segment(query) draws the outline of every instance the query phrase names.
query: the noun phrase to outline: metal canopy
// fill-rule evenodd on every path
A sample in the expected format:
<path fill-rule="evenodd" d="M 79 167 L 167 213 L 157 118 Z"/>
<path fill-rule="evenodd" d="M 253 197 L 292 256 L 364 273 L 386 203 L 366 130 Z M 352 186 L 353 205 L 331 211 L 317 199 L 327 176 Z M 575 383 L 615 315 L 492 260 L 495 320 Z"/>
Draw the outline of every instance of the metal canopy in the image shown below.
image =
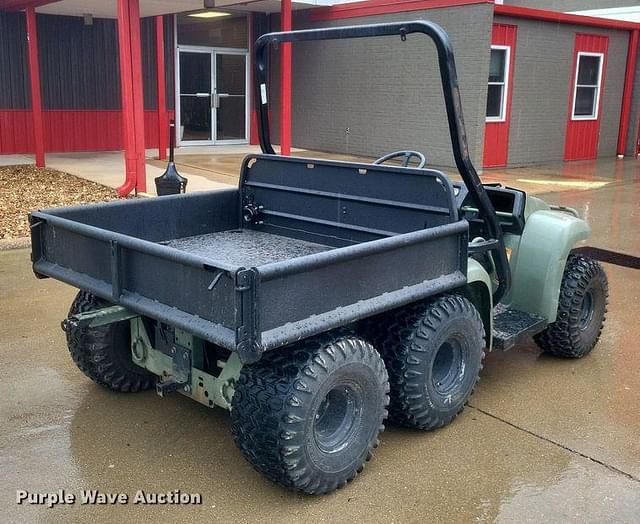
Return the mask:
<path fill-rule="evenodd" d="M 117 18 L 115 0 L 60 0 L 47 3 L 36 8 L 38 13 L 59 15 L 80 16 L 88 13 L 97 18 Z M 182 0 L 178 2 L 174 0 L 140 0 L 140 17 L 145 17 L 189 11 L 202 10 L 204 4 L 203 0 Z M 215 0 L 216 9 L 238 11 L 271 13 L 281 11 L 281 0 Z M 293 9 L 302 9 L 346 3 L 349 3 L 356 0 L 295 0 L 292 4 Z"/>

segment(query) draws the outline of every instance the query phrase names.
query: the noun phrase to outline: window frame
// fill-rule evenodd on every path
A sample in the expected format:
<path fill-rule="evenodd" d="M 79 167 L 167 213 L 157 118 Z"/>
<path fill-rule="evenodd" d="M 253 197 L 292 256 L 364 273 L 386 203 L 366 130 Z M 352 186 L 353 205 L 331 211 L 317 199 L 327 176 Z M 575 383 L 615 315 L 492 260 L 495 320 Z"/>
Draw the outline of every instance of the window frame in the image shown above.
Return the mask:
<path fill-rule="evenodd" d="M 503 86 L 500 110 L 500 116 L 487 116 L 485 111 L 485 122 L 506 122 L 507 116 L 507 103 L 509 94 L 511 58 L 511 46 L 507 45 L 497 45 L 492 44 L 490 48 L 492 50 L 501 50 L 505 51 L 505 59 L 504 82 L 487 82 L 487 86 L 494 85 L 499 85 Z"/>
<path fill-rule="evenodd" d="M 600 101 L 602 89 L 602 80 L 604 65 L 604 53 L 598 52 L 585 52 L 581 51 L 577 53 L 575 70 L 574 74 L 573 99 L 571 111 L 571 120 L 576 121 L 594 121 L 599 119 Z M 583 56 L 599 58 L 599 65 L 598 76 L 596 85 L 578 84 L 578 77 L 580 64 L 580 60 Z M 595 86 L 595 97 L 594 112 L 590 115 L 576 115 L 577 91 L 579 87 L 594 88 Z"/>

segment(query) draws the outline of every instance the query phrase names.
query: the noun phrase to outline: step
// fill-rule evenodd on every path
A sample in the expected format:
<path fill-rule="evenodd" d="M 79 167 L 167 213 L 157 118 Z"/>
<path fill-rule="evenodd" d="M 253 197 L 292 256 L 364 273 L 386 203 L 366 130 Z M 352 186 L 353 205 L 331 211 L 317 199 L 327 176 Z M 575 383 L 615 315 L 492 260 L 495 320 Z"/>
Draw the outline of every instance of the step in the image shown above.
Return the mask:
<path fill-rule="evenodd" d="M 493 350 L 506 351 L 523 342 L 528 338 L 542 331 L 547 325 L 546 319 L 540 316 L 502 306 L 498 306 L 494 312 L 493 335 Z"/>

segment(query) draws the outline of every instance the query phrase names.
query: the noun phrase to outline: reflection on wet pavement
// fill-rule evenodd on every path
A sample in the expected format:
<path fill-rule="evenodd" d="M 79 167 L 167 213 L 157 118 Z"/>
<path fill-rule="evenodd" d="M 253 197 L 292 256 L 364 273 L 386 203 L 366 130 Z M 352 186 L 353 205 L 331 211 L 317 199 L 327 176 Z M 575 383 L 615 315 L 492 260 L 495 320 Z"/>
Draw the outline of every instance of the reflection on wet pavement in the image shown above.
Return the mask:
<path fill-rule="evenodd" d="M 611 297 L 607 324 L 597 349 L 582 361 L 565 361 L 543 356 L 531 342 L 507 353 L 489 355 L 481 381 L 470 406 L 451 426 L 428 434 L 391 427 L 383 435 L 380 448 L 359 479 L 337 493 L 318 498 L 295 495 L 270 483 L 250 467 L 233 445 L 226 412 L 209 409 L 177 395 L 162 399 L 150 392 L 134 395 L 112 394 L 91 383 L 70 362 L 59 322 L 65 316 L 75 290 L 52 280 L 37 281 L 32 275 L 27 250 L 0 252 L 0 396 L 0 462 L 3 521 L 125 521 L 146 519 L 164 522 L 212 520 L 278 522 L 286 521 L 379 522 L 401 521 L 494 522 L 637 522 L 640 514 L 640 327 L 638 323 L 640 283 L 639 271 L 607 265 Z M 554 203 L 576 207 L 590 219 L 595 234 L 588 244 L 640 254 L 639 227 L 640 179 L 635 162 L 624 161 L 621 168 L 586 170 L 582 176 L 574 166 L 568 178 L 609 182 L 604 187 L 581 190 L 546 190 L 544 197 Z M 152 492 L 175 490 L 203 495 L 201 506 L 59 506 L 53 509 L 15 504 L 16 489 L 50 492 L 63 488 L 77 494 L 84 488 L 133 494 L 140 488 Z M 514 180 L 535 175 L 492 174 L 515 186 Z"/>
<path fill-rule="evenodd" d="M 572 207 L 578 210 L 581 216 L 589 222 L 593 230 L 592 237 L 587 241 L 589 245 L 606 248 L 640 256 L 640 174 L 640 161 L 633 159 L 618 160 L 606 159 L 607 160 L 573 162 L 549 166 L 514 169 L 499 171 L 486 171 L 482 178 L 487 182 L 498 182 L 527 191 L 553 204 Z"/>

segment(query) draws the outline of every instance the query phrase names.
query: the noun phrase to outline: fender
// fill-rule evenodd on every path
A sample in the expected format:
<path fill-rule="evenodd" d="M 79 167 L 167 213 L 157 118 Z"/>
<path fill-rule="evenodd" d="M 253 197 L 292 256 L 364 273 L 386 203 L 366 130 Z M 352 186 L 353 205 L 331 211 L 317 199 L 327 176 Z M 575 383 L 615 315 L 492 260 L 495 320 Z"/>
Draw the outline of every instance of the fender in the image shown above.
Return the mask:
<path fill-rule="evenodd" d="M 577 242 L 589 238 L 591 230 L 585 221 L 565 212 L 549 210 L 540 210 L 532 213 L 527 220 L 519 245 L 515 259 L 512 263 L 513 283 L 510 295 L 510 307 L 543 316 L 551 323 L 556 320 L 561 283 L 567 259 L 571 250 Z"/>
<path fill-rule="evenodd" d="M 461 291 L 474 305 L 480 314 L 485 329 L 486 337 L 486 346 L 490 352 L 492 345 L 493 317 L 493 284 L 490 276 L 480 263 L 473 259 L 469 258 L 467 270 L 467 284 Z"/>

